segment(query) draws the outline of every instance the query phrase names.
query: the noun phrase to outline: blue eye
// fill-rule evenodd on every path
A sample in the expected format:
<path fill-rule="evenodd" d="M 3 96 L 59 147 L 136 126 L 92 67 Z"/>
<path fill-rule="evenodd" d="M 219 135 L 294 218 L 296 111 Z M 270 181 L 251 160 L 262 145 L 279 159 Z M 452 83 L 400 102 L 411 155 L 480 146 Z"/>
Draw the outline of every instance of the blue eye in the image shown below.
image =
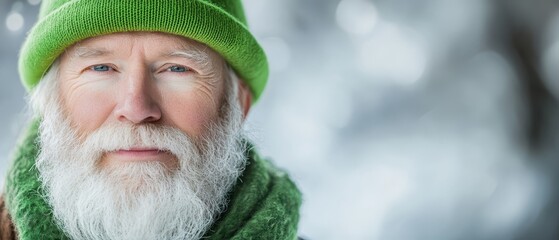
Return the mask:
<path fill-rule="evenodd" d="M 105 72 L 110 70 L 112 68 L 106 65 L 96 65 L 91 67 L 91 69 L 94 71 Z"/>
<path fill-rule="evenodd" d="M 190 70 L 190 69 L 187 68 L 183 66 L 172 66 L 168 68 L 169 71 L 174 72 L 186 72 Z"/>

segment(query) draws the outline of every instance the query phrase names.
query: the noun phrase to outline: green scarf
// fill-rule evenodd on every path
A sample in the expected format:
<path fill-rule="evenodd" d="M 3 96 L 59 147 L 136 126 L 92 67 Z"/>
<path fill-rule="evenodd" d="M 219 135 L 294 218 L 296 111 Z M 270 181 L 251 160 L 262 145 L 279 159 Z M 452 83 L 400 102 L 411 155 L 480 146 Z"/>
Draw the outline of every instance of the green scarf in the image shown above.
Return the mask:
<path fill-rule="evenodd" d="M 254 150 L 249 150 L 249 157 L 248 165 L 231 193 L 228 208 L 220 217 L 206 234 L 204 239 L 295 239 L 299 217 L 299 209 L 301 202 L 301 194 L 286 174 L 259 157 Z M 38 176 L 38 172 L 34 165 L 38 151 L 37 138 L 38 123 L 34 123 L 16 150 L 12 164 L 7 176 L 5 191 L 7 207 L 20 239 L 24 240 L 49 239 L 69 239 L 59 228 L 54 221 L 52 212 L 44 197 L 43 191 Z"/>

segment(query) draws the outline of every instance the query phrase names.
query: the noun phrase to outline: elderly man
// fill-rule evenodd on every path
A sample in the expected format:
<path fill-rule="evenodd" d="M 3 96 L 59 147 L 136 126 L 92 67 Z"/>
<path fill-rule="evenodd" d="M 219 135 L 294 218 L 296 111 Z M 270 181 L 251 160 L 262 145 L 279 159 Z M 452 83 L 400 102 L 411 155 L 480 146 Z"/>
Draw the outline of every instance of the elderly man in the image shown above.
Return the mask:
<path fill-rule="evenodd" d="M 295 239 L 301 195 L 287 175 L 259 157 L 242 132 L 242 124 L 251 106 L 259 97 L 266 83 L 268 67 L 263 51 L 247 29 L 241 3 L 235 0 L 43 0 L 38 22 L 30 32 L 23 46 L 19 64 L 22 81 L 30 92 L 29 102 L 36 117 L 15 152 L 12 165 L 8 173 L 1 207 L 0 230 L 2 239 L 233 239 Z"/>

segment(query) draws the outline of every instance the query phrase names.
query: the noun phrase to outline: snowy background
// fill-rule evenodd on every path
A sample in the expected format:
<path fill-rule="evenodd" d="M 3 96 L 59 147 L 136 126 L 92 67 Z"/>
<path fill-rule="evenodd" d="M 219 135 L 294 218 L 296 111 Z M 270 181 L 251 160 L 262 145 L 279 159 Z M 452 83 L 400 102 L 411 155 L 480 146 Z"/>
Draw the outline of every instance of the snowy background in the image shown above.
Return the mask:
<path fill-rule="evenodd" d="M 313 239 L 559 239 L 559 213 L 557 184 L 559 180 L 559 104 L 559 3 L 549 0 L 313 0 L 244 0 L 250 28 L 268 53 L 271 69 L 269 83 L 262 98 L 252 109 L 248 125 L 261 152 L 289 172 L 304 193 L 299 235 Z M 35 21 L 40 0 L 0 0 L 0 111 L 2 118 L 0 129 L 0 174 L 5 173 L 11 149 L 26 120 L 24 92 L 17 75 L 17 54 L 26 33 Z"/>

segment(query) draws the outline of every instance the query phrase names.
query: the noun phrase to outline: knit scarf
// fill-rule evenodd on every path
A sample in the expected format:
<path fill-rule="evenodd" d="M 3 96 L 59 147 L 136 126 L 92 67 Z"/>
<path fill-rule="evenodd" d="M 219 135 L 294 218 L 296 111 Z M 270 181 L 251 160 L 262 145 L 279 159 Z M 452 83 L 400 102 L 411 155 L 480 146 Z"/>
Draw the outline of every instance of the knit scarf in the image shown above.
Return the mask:
<path fill-rule="evenodd" d="M 242 175 L 229 195 L 228 209 L 223 213 L 207 232 L 202 239 L 296 239 L 299 209 L 301 202 L 301 194 L 286 174 L 276 168 L 269 162 L 259 157 L 251 147 L 247 152 L 248 163 Z M 46 200 L 39 178 L 39 174 L 34 165 L 39 148 L 37 142 L 38 123 L 34 122 L 16 149 L 11 167 L 7 175 L 5 190 L 6 204 L 20 240 L 53 239 L 69 239 L 56 224 L 50 207 Z"/>

